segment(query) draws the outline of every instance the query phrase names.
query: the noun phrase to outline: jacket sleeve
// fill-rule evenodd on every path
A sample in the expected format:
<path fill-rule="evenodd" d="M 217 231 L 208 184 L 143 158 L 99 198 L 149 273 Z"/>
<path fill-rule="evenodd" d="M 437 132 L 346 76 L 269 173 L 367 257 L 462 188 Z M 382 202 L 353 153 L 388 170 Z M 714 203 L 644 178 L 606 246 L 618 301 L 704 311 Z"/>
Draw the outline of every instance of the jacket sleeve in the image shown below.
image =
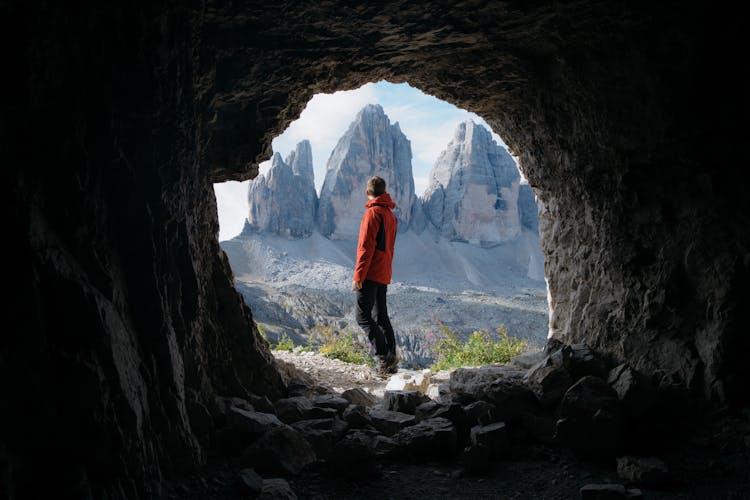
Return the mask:
<path fill-rule="evenodd" d="M 357 257 L 354 272 L 353 281 L 364 282 L 371 264 L 375 249 L 376 243 L 376 237 L 378 229 L 377 218 L 375 215 L 375 210 L 368 209 L 364 212 L 360 227 L 357 250 Z"/>

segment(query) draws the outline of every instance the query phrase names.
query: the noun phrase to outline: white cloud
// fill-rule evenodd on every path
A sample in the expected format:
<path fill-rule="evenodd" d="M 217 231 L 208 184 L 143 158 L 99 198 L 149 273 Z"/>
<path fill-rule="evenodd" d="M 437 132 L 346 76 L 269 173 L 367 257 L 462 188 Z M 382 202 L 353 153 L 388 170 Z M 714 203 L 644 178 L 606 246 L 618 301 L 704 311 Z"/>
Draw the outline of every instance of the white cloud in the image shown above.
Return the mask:
<path fill-rule="evenodd" d="M 219 236 L 220 241 L 230 239 L 238 234 L 242 231 L 247 213 L 248 208 L 247 203 L 247 194 L 248 186 L 250 181 L 239 182 L 229 181 L 231 182 L 218 183 L 213 185 L 216 198 L 220 229 Z"/>

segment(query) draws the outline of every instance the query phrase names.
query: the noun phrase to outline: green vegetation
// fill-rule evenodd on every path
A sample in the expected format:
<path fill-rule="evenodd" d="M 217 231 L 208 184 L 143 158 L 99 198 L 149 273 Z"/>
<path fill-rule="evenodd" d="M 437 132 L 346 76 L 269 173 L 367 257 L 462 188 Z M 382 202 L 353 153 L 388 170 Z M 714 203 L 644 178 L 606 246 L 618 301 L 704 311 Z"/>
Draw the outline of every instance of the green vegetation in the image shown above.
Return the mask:
<path fill-rule="evenodd" d="M 293 340 L 284 332 L 276 344 L 271 344 L 271 348 L 275 350 L 280 350 L 291 351 L 295 349 L 295 344 Z"/>
<path fill-rule="evenodd" d="M 505 326 L 501 325 L 496 331 L 495 336 L 485 329 L 473 332 L 466 341 L 461 341 L 456 333 L 438 321 L 441 337 L 437 342 L 434 349 L 437 355 L 436 361 L 431 367 L 431 371 L 437 371 L 456 368 L 464 366 L 479 366 L 491 364 L 506 363 L 513 357 L 524 352 L 527 347 L 527 341 L 510 336 Z"/>
<path fill-rule="evenodd" d="M 352 330 L 347 330 L 341 331 L 335 330 L 330 326 L 318 326 L 311 329 L 310 339 L 308 344 L 310 347 L 317 346 L 318 352 L 330 358 L 338 359 L 344 362 L 374 366 L 374 362 L 370 354 L 370 350 L 367 344 L 361 341 Z"/>

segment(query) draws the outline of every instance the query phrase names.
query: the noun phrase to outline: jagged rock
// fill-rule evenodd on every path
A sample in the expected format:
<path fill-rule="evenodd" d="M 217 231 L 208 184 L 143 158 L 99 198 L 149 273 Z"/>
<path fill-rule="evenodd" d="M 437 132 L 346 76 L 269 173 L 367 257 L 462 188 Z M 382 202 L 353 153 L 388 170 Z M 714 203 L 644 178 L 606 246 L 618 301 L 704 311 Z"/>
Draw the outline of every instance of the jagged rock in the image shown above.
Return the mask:
<path fill-rule="evenodd" d="M 311 147 L 309 141 L 305 140 L 297 144 L 296 149 L 287 158 L 286 163 L 277 152 L 273 157 L 271 167 L 266 175 L 259 175 L 248 186 L 248 203 L 249 211 L 244 231 L 248 233 L 257 232 L 274 234 L 290 238 L 302 238 L 310 236 L 314 227 L 315 215 L 318 202 L 314 182 Z"/>
<path fill-rule="evenodd" d="M 622 431 L 619 401 L 615 392 L 605 381 L 593 376 L 585 376 L 568 389 L 564 396 L 560 406 L 555 438 L 564 444 L 586 455 L 610 455 L 616 453 L 622 443 Z"/>
<path fill-rule="evenodd" d="M 250 498 L 257 498 L 261 493 L 263 489 L 263 484 L 264 482 L 263 478 L 250 468 L 240 470 L 239 475 L 239 489 L 242 494 Z"/>
<path fill-rule="evenodd" d="M 405 452 L 416 458 L 449 459 L 455 454 L 457 447 L 457 437 L 454 425 L 446 418 L 432 418 L 403 429 L 394 436 L 394 440 L 404 447 Z"/>
<path fill-rule="evenodd" d="M 302 433 L 304 437 L 310 444 L 318 459 L 326 459 L 330 454 L 336 441 L 340 439 L 346 432 L 348 427 L 347 423 L 337 417 L 333 418 L 328 418 L 307 420 L 303 420 L 293 423 L 292 427 Z"/>
<path fill-rule="evenodd" d="M 469 419 L 460 404 L 456 403 L 440 403 L 433 401 L 428 401 L 420 405 L 416 408 L 415 415 L 417 422 L 438 417 L 445 418 L 451 421 L 456 429 L 457 436 L 459 443 L 463 443 L 468 436 L 470 428 Z"/>
<path fill-rule="evenodd" d="M 312 410 L 313 406 L 311 399 L 301 396 L 295 396 L 295 397 L 280 399 L 275 404 L 277 416 L 280 420 L 288 424 L 307 418 L 307 413 Z"/>
<path fill-rule="evenodd" d="M 515 366 L 519 367 L 519 368 L 528 370 L 533 366 L 539 363 L 547 354 L 543 351 L 537 351 L 527 352 L 511 358 L 510 363 Z"/>
<path fill-rule="evenodd" d="M 393 460 L 402 456 L 404 452 L 403 446 L 397 441 L 394 438 L 381 435 L 377 435 L 372 438 L 372 447 L 374 452 L 377 457 L 388 460 Z"/>
<path fill-rule="evenodd" d="M 518 209 L 521 226 L 535 233 L 539 231 L 538 216 L 538 207 L 536 201 L 536 197 L 528 183 L 523 182 L 519 185 L 518 198 Z"/>
<path fill-rule="evenodd" d="M 562 349 L 565 367 L 575 380 L 585 376 L 590 375 L 601 378 L 607 378 L 607 368 L 605 362 L 585 344 L 572 344 L 565 345 Z"/>
<path fill-rule="evenodd" d="M 471 444 L 475 446 L 485 446 L 490 452 L 491 458 L 497 458 L 507 454 L 508 450 L 509 441 L 507 428 L 505 422 L 497 422 L 484 426 L 476 426 L 471 428 L 470 436 Z"/>
<path fill-rule="evenodd" d="M 413 425 L 417 422 L 413 415 L 376 408 L 370 411 L 370 417 L 374 427 L 387 436 L 391 436 L 395 434 L 405 427 Z"/>
<path fill-rule="evenodd" d="M 638 419 L 650 413 L 655 404 L 657 396 L 657 391 L 650 379 L 632 368 L 627 364 L 621 364 L 611 370 L 608 376 L 607 381 L 617 394 L 622 404 L 624 412 L 630 417 L 634 419 Z"/>
<path fill-rule="evenodd" d="M 343 419 L 353 428 L 364 428 L 372 426 L 372 421 L 366 408 L 360 405 L 351 405 L 343 412 Z"/>
<path fill-rule="evenodd" d="M 476 401 L 465 406 L 463 408 L 468 420 L 468 424 L 473 427 L 475 425 L 486 425 L 497 420 L 495 417 L 496 409 L 494 405 L 485 401 Z"/>
<path fill-rule="evenodd" d="M 375 451 L 373 449 L 373 438 L 363 431 L 355 430 L 348 433 L 340 441 L 336 443 L 332 452 L 328 460 L 328 473 L 338 478 L 364 479 L 373 477 L 377 470 Z"/>
<path fill-rule="evenodd" d="M 341 398 L 342 397 L 350 402 L 350 403 L 366 407 L 372 407 L 376 402 L 376 398 L 371 394 L 367 392 L 360 388 L 351 388 L 353 389 L 348 389 L 341 394 Z"/>
<path fill-rule="evenodd" d="M 427 218 L 441 235 L 451 240 L 469 241 L 475 243 L 497 243 L 516 239 L 521 233 L 521 224 L 519 216 L 518 199 L 520 176 L 514 161 L 505 149 L 497 145 L 488 130 L 468 120 L 458 125 L 452 140 L 438 158 L 430 174 L 430 184 L 423 198 L 423 205 Z"/>
<path fill-rule="evenodd" d="M 411 162 L 412 156 L 410 142 L 401 131 L 397 123 L 392 125 L 380 105 L 366 105 L 358 114 L 343 137 L 339 140 L 328 161 L 326 177 L 321 190 L 317 221 L 321 233 L 331 239 L 357 240 L 360 222 L 364 211 L 366 181 L 370 176 L 377 175 L 386 180 L 387 190 L 396 205 L 394 213 L 398 219 L 400 232 L 408 229 L 412 214 L 412 207 L 416 199 Z"/>
<path fill-rule="evenodd" d="M 297 497 L 286 480 L 282 478 L 272 478 L 263 480 L 262 494 L 257 498 L 260 500 L 297 500 Z"/>
<path fill-rule="evenodd" d="M 639 499 L 643 498 L 641 490 L 635 489 L 626 489 L 623 485 L 617 484 L 587 484 L 580 489 L 581 500 L 610 500 L 633 499 Z"/>
<path fill-rule="evenodd" d="M 350 401 L 340 396 L 331 394 L 324 394 L 326 395 L 321 395 L 313 399 L 313 404 L 317 407 L 332 408 L 336 410 L 339 414 L 343 412 L 349 405 Z"/>
<path fill-rule="evenodd" d="M 396 391 L 400 390 L 409 391 L 419 391 L 423 393 L 427 392 L 428 386 L 430 385 L 431 373 L 429 369 L 418 371 L 412 371 L 402 370 L 390 377 L 385 389 L 387 391 Z"/>
<path fill-rule="evenodd" d="M 327 407 L 314 406 L 308 410 L 304 412 L 304 419 L 332 419 L 338 416 L 339 412 L 335 409 L 337 408 Z"/>
<path fill-rule="evenodd" d="M 226 425 L 227 415 L 230 408 L 234 407 L 249 411 L 255 411 L 254 406 L 246 400 L 239 398 L 230 398 L 218 396 L 213 399 L 213 404 L 210 408 L 210 411 L 214 420 L 219 427 Z"/>
<path fill-rule="evenodd" d="M 429 400 L 429 398 L 419 391 L 391 390 L 385 390 L 383 398 L 383 407 L 386 409 L 391 411 L 405 413 L 414 415 L 417 406 Z"/>
<path fill-rule="evenodd" d="M 242 463 L 251 466 L 264 473 L 287 475 L 296 475 L 307 465 L 314 462 L 316 458 L 313 449 L 301 433 L 289 426 L 285 425 L 266 432 L 251 446 L 243 454 Z"/>
<path fill-rule="evenodd" d="M 251 435 L 259 435 L 264 433 L 270 429 L 281 427 L 284 425 L 275 415 L 240 409 L 232 406 L 227 413 L 227 425 L 243 433 Z"/>
<path fill-rule="evenodd" d="M 653 457 L 645 457 L 625 456 L 617 459 L 617 472 L 620 478 L 634 484 L 657 487 L 666 485 L 670 480 L 669 470 L 666 464 L 660 459 Z"/>
<path fill-rule="evenodd" d="M 451 374 L 450 383 L 450 390 L 453 396 L 457 401 L 466 403 L 476 400 L 484 400 L 495 405 L 497 419 L 507 421 L 519 421 L 525 413 L 536 413 L 540 411 L 536 397 L 524 382 L 525 372 L 506 365 L 491 365 L 477 368 L 461 368 L 456 370 Z"/>
<path fill-rule="evenodd" d="M 541 361 L 529 369 L 525 377 L 526 381 L 533 390 L 541 405 L 546 408 L 554 407 L 561 399 L 570 386 L 573 384 L 573 380 L 565 367 L 554 362 L 553 358 L 549 356 L 545 356 Z"/>
<path fill-rule="evenodd" d="M 275 408 L 273 404 L 268 397 L 264 396 L 260 396 L 253 394 L 248 395 L 250 404 L 258 411 L 265 413 L 271 413 L 275 414 Z"/>

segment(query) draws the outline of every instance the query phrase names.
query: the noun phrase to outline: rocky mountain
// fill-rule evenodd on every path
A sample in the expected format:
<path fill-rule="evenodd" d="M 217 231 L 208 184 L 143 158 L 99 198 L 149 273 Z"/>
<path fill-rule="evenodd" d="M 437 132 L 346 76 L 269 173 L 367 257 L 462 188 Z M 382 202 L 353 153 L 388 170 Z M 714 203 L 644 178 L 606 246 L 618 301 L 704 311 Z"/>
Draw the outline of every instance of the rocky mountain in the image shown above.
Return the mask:
<path fill-rule="evenodd" d="M 315 225 L 315 216 L 318 202 L 314 184 L 314 174 L 310 141 L 302 140 L 284 161 L 278 153 L 273 156 L 271 169 L 264 175 L 260 175 L 249 184 L 248 199 L 249 212 L 243 233 L 270 233 L 290 238 L 302 238 L 310 236 Z"/>
<path fill-rule="evenodd" d="M 345 240 L 357 238 L 359 225 L 364 210 L 366 181 L 370 176 L 377 175 L 385 179 L 388 191 L 397 206 L 394 211 L 399 221 L 399 230 L 407 230 L 413 217 L 414 207 L 420 205 L 415 193 L 411 161 L 412 157 L 411 145 L 397 123 L 392 124 L 380 105 L 367 105 L 359 112 L 347 131 L 337 144 L 328 160 L 326 177 L 321 190 L 317 220 L 320 233 L 331 239 Z"/>
<path fill-rule="evenodd" d="M 423 198 L 424 210 L 428 220 L 442 236 L 453 241 L 466 241 L 479 244 L 494 244 L 515 239 L 522 233 L 518 207 L 520 175 L 514 161 L 505 149 L 496 143 L 487 129 L 469 120 L 458 125 L 453 138 L 436 162 L 431 173 L 431 182 Z"/>

